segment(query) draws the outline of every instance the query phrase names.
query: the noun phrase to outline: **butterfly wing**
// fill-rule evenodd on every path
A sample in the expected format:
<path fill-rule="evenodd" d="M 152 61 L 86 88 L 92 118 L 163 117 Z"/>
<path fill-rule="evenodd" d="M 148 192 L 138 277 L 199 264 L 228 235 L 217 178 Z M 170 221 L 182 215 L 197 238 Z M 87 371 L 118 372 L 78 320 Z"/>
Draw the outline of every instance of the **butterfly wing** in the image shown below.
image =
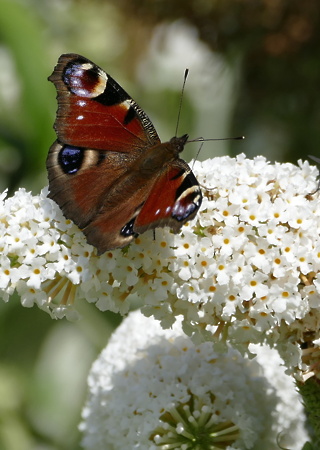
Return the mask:
<path fill-rule="evenodd" d="M 90 224 L 84 229 L 88 242 L 98 248 L 98 253 L 102 253 L 106 250 L 127 245 L 139 234 L 151 229 L 167 226 L 177 233 L 185 222 L 192 219 L 196 214 L 201 204 L 202 198 L 200 187 L 193 173 L 185 161 L 178 159 L 163 165 L 162 171 L 159 171 L 151 177 L 147 183 L 143 179 L 140 173 L 132 172 L 129 184 L 135 187 L 128 196 L 121 198 L 118 209 L 110 208 L 109 202 L 117 202 L 117 189 L 110 190 L 104 200 L 104 205 L 100 212 Z M 131 218 L 129 222 L 125 213 L 130 210 Z M 121 228 L 117 227 L 120 222 L 124 224 Z M 122 184 L 124 179 L 120 179 L 118 184 Z M 161 144 L 164 148 L 167 143 Z"/>
<path fill-rule="evenodd" d="M 100 254 L 107 250 L 127 246 L 139 233 L 161 226 L 170 226 L 176 233 L 186 221 L 194 217 L 201 204 L 201 192 L 198 184 L 188 165 L 178 157 L 189 136 L 176 137 L 167 143 L 162 143 L 147 115 L 113 79 L 92 62 L 81 56 L 73 54 L 61 55 L 53 73 L 49 79 L 56 85 L 58 104 L 57 118 L 54 126 L 58 139 L 50 148 L 47 163 L 50 197 L 58 203 L 67 218 L 72 219 L 85 233 L 89 243 L 95 246 Z"/>
<path fill-rule="evenodd" d="M 187 163 L 181 159 L 177 159 L 173 163 L 169 164 L 166 170 L 159 176 L 135 221 L 134 229 L 138 234 L 142 233 L 148 229 L 154 229 L 160 226 L 168 226 L 176 233 L 180 230 L 183 224 L 194 217 L 201 205 L 202 199 L 202 195 L 200 187 L 193 173 Z"/>
<path fill-rule="evenodd" d="M 117 185 L 117 181 L 127 173 L 132 162 L 128 154 L 75 147 L 59 143 L 57 140 L 51 147 L 47 159 L 47 164 L 49 184 L 49 197 L 53 199 L 60 207 L 66 217 L 72 220 L 82 229 L 89 224 L 101 210 L 106 198 L 112 187 Z M 128 222 L 131 218 L 131 211 L 127 210 L 125 215 Z M 125 198 L 126 193 L 120 185 L 118 185 L 121 195 Z M 121 206 L 119 195 L 116 195 L 120 205 L 112 204 L 113 209 Z M 121 228 L 121 224 L 117 222 L 113 225 Z"/>
<path fill-rule="evenodd" d="M 54 126 L 59 141 L 77 147 L 127 153 L 140 152 L 146 147 L 156 145 L 160 140 L 152 123 L 146 114 L 122 88 L 116 81 L 91 61 L 79 55 L 73 54 L 63 54 L 59 59 L 53 73 L 49 78 L 55 85 L 57 90 L 58 110 Z"/>

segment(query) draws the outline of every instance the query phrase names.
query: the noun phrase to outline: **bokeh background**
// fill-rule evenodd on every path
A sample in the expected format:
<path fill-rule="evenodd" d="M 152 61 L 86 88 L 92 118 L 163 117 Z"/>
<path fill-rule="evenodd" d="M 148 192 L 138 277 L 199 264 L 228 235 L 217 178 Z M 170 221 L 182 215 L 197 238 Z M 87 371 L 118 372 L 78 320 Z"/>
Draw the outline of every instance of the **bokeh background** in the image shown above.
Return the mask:
<path fill-rule="evenodd" d="M 60 54 L 70 52 L 82 54 L 97 63 L 115 78 L 147 112 L 163 140 L 169 140 L 175 133 L 184 70 L 189 67 L 190 71 L 184 95 L 178 134 L 188 133 L 192 139 L 198 137 L 212 138 L 245 135 L 246 141 L 207 142 L 201 150 L 200 159 L 226 154 L 234 155 L 244 152 L 249 157 L 263 154 L 271 161 L 295 161 L 307 158 L 308 153 L 319 157 L 320 129 L 320 3 L 316 0 L 148 0 L 0 0 L 0 190 L 8 189 L 9 195 L 22 186 L 36 194 L 47 184 L 45 162 L 48 149 L 56 137 L 52 128 L 56 111 L 55 88 L 47 80 Z M 0 301 L 0 450 L 75 450 L 80 448 L 80 438 L 77 427 L 86 393 L 86 377 L 91 364 L 120 320 L 116 315 L 102 313 L 84 301 L 77 301 L 83 319 L 78 322 L 54 321 L 41 310 L 21 308 L 18 298 L 14 297 L 6 304 Z M 189 144 L 183 158 L 189 160 L 197 154 L 199 144 Z"/>

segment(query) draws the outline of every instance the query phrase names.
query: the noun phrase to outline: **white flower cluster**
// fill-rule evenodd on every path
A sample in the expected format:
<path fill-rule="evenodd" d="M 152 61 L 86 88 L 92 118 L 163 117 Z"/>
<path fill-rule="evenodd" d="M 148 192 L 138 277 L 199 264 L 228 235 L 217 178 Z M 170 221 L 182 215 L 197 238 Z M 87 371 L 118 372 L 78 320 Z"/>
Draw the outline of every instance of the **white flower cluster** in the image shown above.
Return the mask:
<path fill-rule="evenodd" d="M 277 345 L 288 367 L 304 368 L 299 344 L 307 340 L 310 345 L 320 338 L 320 198 L 317 179 L 318 169 L 307 162 L 298 164 L 269 164 L 263 156 L 251 160 L 240 154 L 237 158 L 223 157 L 195 163 L 193 169 L 203 189 L 204 198 L 201 210 L 194 221 L 184 226 L 180 234 L 174 235 L 167 229 L 156 229 L 155 240 L 152 232 L 145 233 L 126 249 L 109 251 L 99 257 L 76 226 L 64 218 L 56 204 L 46 197 L 46 190 L 34 197 L 22 190 L 6 200 L 3 194 L 0 200 L 0 294 L 6 301 L 15 288 L 20 295 L 23 306 L 31 306 L 36 303 L 56 317 L 74 317 L 73 305 L 75 297 L 85 298 L 102 310 L 110 310 L 124 314 L 129 311 L 131 299 L 139 298 L 143 306 L 142 312 L 159 320 L 164 328 L 170 327 L 179 315 L 183 316 L 183 329 L 196 341 L 213 339 L 220 348 L 228 342 L 246 352 L 249 343 L 269 342 Z"/>
<path fill-rule="evenodd" d="M 153 318 L 146 318 L 137 311 L 127 317 L 113 335 L 108 345 L 94 363 L 88 379 L 89 397 L 82 414 L 83 420 L 80 427 L 84 435 L 82 444 L 86 450 L 123 449 L 159 450 L 174 449 L 184 450 L 193 449 L 245 449 L 274 450 L 285 447 L 294 450 L 300 450 L 308 437 L 304 427 L 303 409 L 292 378 L 286 375 L 276 352 L 268 349 L 261 356 L 261 363 L 242 357 L 237 351 L 230 349 L 227 353 L 221 354 L 214 352 L 212 344 L 208 342 L 196 345 L 182 332 L 181 325 L 178 320 L 171 330 L 163 330 Z M 280 387 L 282 399 L 278 397 Z"/>
<path fill-rule="evenodd" d="M 84 282 L 88 273 L 90 264 L 90 257 L 93 252 L 93 248 L 87 244 L 84 237 L 77 227 L 69 220 L 65 219 L 56 204 L 47 198 L 47 189 L 43 190 L 40 195 L 34 196 L 20 188 L 14 196 L 6 199 L 6 192 L 0 196 L 0 295 L 4 301 L 8 301 L 10 295 L 16 290 L 20 296 L 22 305 L 26 307 L 31 307 L 36 304 L 57 318 L 69 313 L 71 319 L 77 314 L 71 309 L 66 305 L 73 301 L 77 286 Z M 60 298 L 57 306 L 54 302 L 56 297 Z"/>

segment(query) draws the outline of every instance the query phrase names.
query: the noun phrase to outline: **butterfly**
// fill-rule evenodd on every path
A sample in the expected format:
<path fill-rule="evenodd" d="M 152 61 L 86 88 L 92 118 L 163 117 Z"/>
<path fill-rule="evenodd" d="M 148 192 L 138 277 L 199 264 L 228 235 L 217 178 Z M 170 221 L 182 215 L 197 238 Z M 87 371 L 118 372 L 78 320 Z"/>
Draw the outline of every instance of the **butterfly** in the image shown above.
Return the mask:
<path fill-rule="evenodd" d="M 99 255 L 112 249 L 125 247 L 140 234 L 147 230 L 169 226 L 174 233 L 179 232 L 183 224 L 194 218 L 201 205 L 202 199 L 201 189 L 193 173 L 187 163 L 179 157 L 188 139 L 187 134 L 162 143 L 149 117 L 112 77 L 91 61 L 77 54 L 62 54 L 49 80 L 54 83 L 57 93 L 58 108 L 54 127 L 57 139 L 50 148 L 46 163 L 48 172 L 49 186 L 49 197 L 59 205 L 67 219 L 71 219 L 84 233 L 88 243 L 96 247 Z"/>

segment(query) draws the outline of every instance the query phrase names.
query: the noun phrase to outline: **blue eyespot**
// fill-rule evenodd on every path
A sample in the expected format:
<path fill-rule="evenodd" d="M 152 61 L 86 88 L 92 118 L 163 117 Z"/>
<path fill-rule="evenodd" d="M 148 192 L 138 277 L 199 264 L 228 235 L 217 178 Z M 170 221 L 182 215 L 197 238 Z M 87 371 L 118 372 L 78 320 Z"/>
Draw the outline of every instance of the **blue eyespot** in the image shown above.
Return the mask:
<path fill-rule="evenodd" d="M 58 159 L 60 166 L 64 172 L 64 173 L 69 174 L 73 174 L 77 172 L 81 167 L 83 161 L 84 155 L 84 150 L 80 148 L 65 145 L 60 151 Z"/>

